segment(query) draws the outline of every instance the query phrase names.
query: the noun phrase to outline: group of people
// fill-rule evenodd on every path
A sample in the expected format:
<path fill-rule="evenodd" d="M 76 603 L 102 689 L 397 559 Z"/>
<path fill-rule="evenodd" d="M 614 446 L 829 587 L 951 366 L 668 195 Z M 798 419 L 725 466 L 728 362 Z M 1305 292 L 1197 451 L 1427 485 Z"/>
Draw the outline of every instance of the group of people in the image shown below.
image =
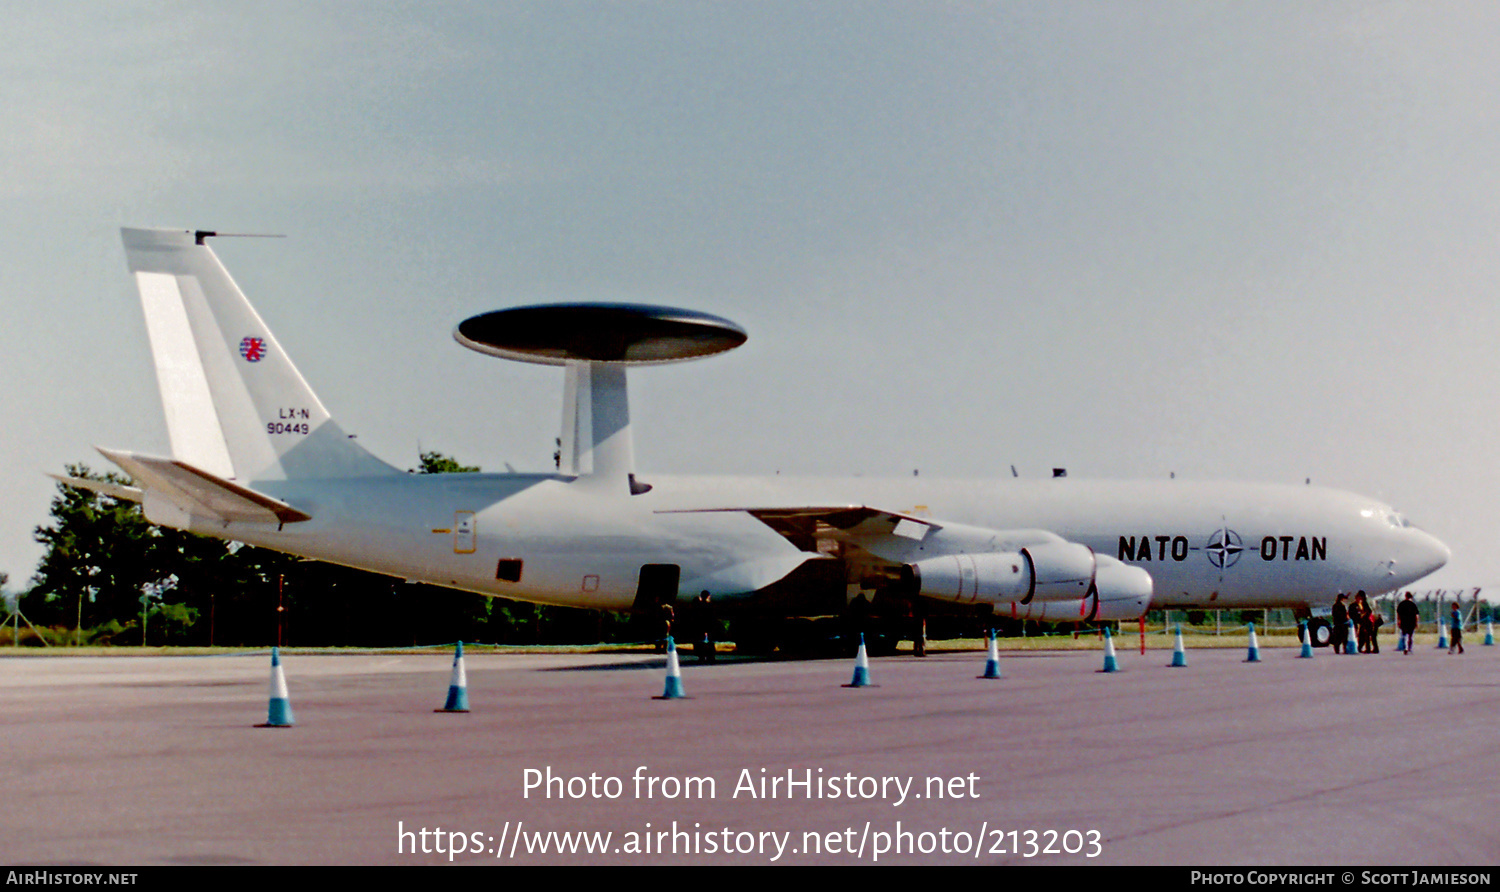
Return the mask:
<path fill-rule="evenodd" d="M 1410 654 L 1415 630 L 1418 623 L 1418 609 L 1411 592 L 1407 592 L 1397 608 L 1398 627 L 1401 631 L 1401 642 L 1405 653 Z M 1464 620 L 1463 613 L 1458 602 L 1451 603 L 1448 621 L 1449 633 L 1449 654 L 1464 654 L 1462 639 Z"/>
<path fill-rule="evenodd" d="M 1339 593 L 1332 609 L 1333 636 L 1332 643 L 1335 653 L 1353 653 L 1349 648 L 1349 636 L 1352 626 L 1358 653 L 1379 653 L 1378 629 L 1384 622 L 1383 614 L 1371 607 L 1364 591 L 1360 589 L 1351 603 L 1346 604 L 1346 595 Z"/>
<path fill-rule="evenodd" d="M 1370 607 L 1364 591 L 1358 591 L 1353 602 L 1346 605 L 1346 594 L 1339 594 L 1332 610 L 1333 634 L 1332 643 L 1335 653 L 1350 653 L 1348 639 L 1351 624 L 1355 633 L 1359 653 L 1379 653 L 1377 631 L 1384 621 L 1381 612 Z M 1396 619 L 1399 632 L 1398 650 L 1409 655 L 1412 651 L 1415 633 L 1419 623 L 1419 610 L 1411 592 L 1406 592 L 1403 600 L 1397 604 Z M 1462 634 L 1464 622 L 1459 604 L 1456 600 L 1451 606 L 1449 618 L 1449 653 L 1463 654 Z"/>

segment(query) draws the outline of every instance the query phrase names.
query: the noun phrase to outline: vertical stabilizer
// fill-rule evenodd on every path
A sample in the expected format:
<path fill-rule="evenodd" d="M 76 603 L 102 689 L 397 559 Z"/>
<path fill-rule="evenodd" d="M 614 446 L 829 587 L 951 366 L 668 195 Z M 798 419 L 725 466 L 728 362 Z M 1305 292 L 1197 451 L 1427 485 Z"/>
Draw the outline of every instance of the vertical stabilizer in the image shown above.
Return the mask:
<path fill-rule="evenodd" d="M 397 472 L 354 443 L 337 425 L 212 251 L 202 241 L 207 234 L 175 230 L 123 229 L 122 234 L 129 266 L 141 295 L 174 457 L 221 477 L 248 482 L 294 478 L 366 476 Z"/>

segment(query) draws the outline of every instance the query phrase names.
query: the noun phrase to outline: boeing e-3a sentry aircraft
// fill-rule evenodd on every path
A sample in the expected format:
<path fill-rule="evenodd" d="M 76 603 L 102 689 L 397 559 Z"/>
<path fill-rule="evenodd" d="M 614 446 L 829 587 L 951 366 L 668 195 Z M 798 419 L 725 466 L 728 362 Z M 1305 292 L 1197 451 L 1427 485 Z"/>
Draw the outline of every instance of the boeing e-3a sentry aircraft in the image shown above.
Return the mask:
<path fill-rule="evenodd" d="M 1150 607 L 1318 608 L 1357 588 L 1375 594 L 1403 586 L 1445 565 L 1449 549 L 1377 500 L 1317 487 L 1171 481 L 1101 482 L 1065 479 L 973 481 L 636 476 L 626 390 L 626 369 L 705 356 L 738 346 L 747 336 L 735 323 L 706 314 L 641 305 L 580 304 L 514 308 L 469 318 L 453 332 L 459 343 L 491 355 L 565 367 L 562 444 L 556 473 L 416 475 L 403 472 L 369 454 L 338 426 L 209 247 L 210 231 L 124 229 L 124 248 L 142 300 L 170 437 L 171 457 L 100 449 L 134 479 L 130 487 L 64 477 L 66 483 L 140 501 L 150 522 L 405 578 L 495 596 L 578 607 L 638 611 L 708 592 L 717 609 L 766 616 L 838 616 L 856 602 L 899 614 L 918 604 L 1026 619 L 1090 621 L 1137 618 Z"/>

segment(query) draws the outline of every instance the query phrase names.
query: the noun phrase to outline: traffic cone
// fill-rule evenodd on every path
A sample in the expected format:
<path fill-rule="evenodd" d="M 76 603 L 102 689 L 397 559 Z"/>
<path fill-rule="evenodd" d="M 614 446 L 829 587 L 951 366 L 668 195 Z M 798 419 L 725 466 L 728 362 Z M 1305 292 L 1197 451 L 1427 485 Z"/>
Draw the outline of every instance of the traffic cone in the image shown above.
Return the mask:
<path fill-rule="evenodd" d="M 1448 649 L 1449 645 L 1447 637 L 1447 628 L 1446 624 L 1442 622 L 1440 617 L 1438 625 L 1439 631 L 1439 636 L 1437 644 L 1437 649 L 1441 650 Z"/>
<path fill-rule="evenodd" d="M 1245 662 L 1253 663 L 1261 661 L 1259 655 L 1258 641 L 1253 623 L 1248 623 L 1248 630 L 1249 638 L 1248 653 Z"/>
<path fill-rule="evenodd" d="M 1299 654 L 1299 658 L 1311 658 L 1314 656 L 1310 639 L 1310 634 L 1306 621 L 1299 622 L 1299 637 L 1301 644 L 1301 650 Z"/>
<path fill-rule="evenodd" d="M 992 628 L 989 637 L 988 654 L 984 674 L 979 678 L 988 679 L 1002 679 L 1002 675 L 998 663 L 998 649 L 996 635 Z"/>
<path fill-rule="evenodd" d="M 463 655 L 463 646 L 460 640 L 456 645 L 447 697 L 444 707 L 433 711 L 438 712 L 450 712 L 465 713 L 469 712 L 466 684 L 466 674 Z"/>
<path fill-rule="evenodd" d="M 1102 672 L 1109 673 L 1119 672 L 1114 645 L 1109 627 L 1107 625 L 1103 627 L 1105 643 L 1105 651 Z"/>
<path fill-rule="evenodd" d="M 270 681 L 270 696 L 267 723 L 255 727 L 292 727 L 294 723 L 293 713 L 289 702 L 287 687 L 283 670 L 279 655 L 279 647 L 273 647 L 271 653 L 272 657 Z"/>
<path fill-rule="evenodd" d="M 1486 634 L 1483 642 L 1483 646 L 1494 646 L 1494 640 L 1492 619 L 1486 619 Z"/>
<path fill-rule="evenodd" d="M 1169 667 L 1186 667 L 1187 663 L 1186 660 L 1184 643 L 1180 623 L 1176 628 L 1176 636 L 1172 660 Z"/>
<path fill-rule="evenodd" d="M 669 635 L 667 639 L 667 660 L 665 684 L 663 694 L 655 699 L 682 699 L 686 698 L 683 685 L 678 655 L 673 638 Z"/>
<path fill-rule="evenodd" d="M 862 687 L 871 685 L 867 653 L 863 633 L 861 633 L 859 646 L 856 657 L 852 680 L 844 687 Z"/>

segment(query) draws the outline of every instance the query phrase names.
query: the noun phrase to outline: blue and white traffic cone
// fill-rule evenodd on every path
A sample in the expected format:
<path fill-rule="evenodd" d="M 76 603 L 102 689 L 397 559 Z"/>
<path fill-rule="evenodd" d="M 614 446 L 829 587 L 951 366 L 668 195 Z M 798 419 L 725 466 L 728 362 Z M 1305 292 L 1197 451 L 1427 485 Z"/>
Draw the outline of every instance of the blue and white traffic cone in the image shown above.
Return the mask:
<path fill-rule="evenodd" d="M 1486 619 L 1486 634 L 1483 642 L 1483 646 L 1494 646 L 1494 640 L 1492 619 Z"/>
<path fill-rule="evenodd" d="M 294 723 L 293 713 L 290 705 L 285 677 L 280 659 L 278 647 L 273 647 L 270 681 L 270 696 L 267 722 L 256 727 L 292 727 Z"/>
<path fill-rule="evenodd" d="M 867 652 L 863 634 L 861 633 L 859 646 L 856 657 L 852 680 L 846 687 L 862 687 L 871 685 Z"/>
<path fill-rule="evenodd" d="M 984 674 L 979 678 L 988 679 L 1002 679 L 1002 675 L 998 663 L 998 649 L 996 635 L 992 628 L 989 637 L 988 652 Z"/>
<path fill-rule="evenodd" d="M 1186 667 L 1187 663 L 1186 660 L 1184 642 L 1180 623 L 1176 628 L 1176 635 L 1174 649 L 1170 667 Z"/>
<path fill-rule="evenodd" d="M 1109 673 L 1119 672 L 1115 649 L 1109 627 L 1107 625 L 1103 627 L 1105 644 L 1105 651 L 1102 672 Z"/>
<path fill-rule="evenodd" d="M 1310 639 L 1310 632 L 1306 622 L 1299 622 L 1299 637 L 1301 644 L 1301 650 L 1299 654 L 1299 658 L 1313 658 L 1314 655 Z"/>
<path fill-rule="evenodd" d="M 462 641 L 458 641 L 456 646 L 447 698 L 444 706 L 434 712 L 447 712 L 468 713 L 469 709 L 466 687 L 466 674 L 464 662 Z"/>
<path fill-rule="evenodd" d="M 666 675 L 663 695 L 654 699 L 682 699 L 686 697 L 683 685 L 678 655 L 673 637 L 669 635 L 667 639 L 667 656 Z"/>
<path fill-rule="evenodd" d="M 1440 617 L 1438 625 L 1439 633 L 1437 645 L 1437 649 L 1442 650 L 1448 649 L 1449 645 L 1447 637 L 1447 626 L 1442 622 Z M 1441 618 L 1441 611 L 1439 611 L 1440 616 Z"/>
<path fill-rule="evenodd" d="M 1258 640 L 1253 623 L 1248 623 L 1248 630 L 1249 641 L 1248 646 L 1248 653 L 1245 662 L 1253 663 L 1261 661 L 1259 655 Z"/>

